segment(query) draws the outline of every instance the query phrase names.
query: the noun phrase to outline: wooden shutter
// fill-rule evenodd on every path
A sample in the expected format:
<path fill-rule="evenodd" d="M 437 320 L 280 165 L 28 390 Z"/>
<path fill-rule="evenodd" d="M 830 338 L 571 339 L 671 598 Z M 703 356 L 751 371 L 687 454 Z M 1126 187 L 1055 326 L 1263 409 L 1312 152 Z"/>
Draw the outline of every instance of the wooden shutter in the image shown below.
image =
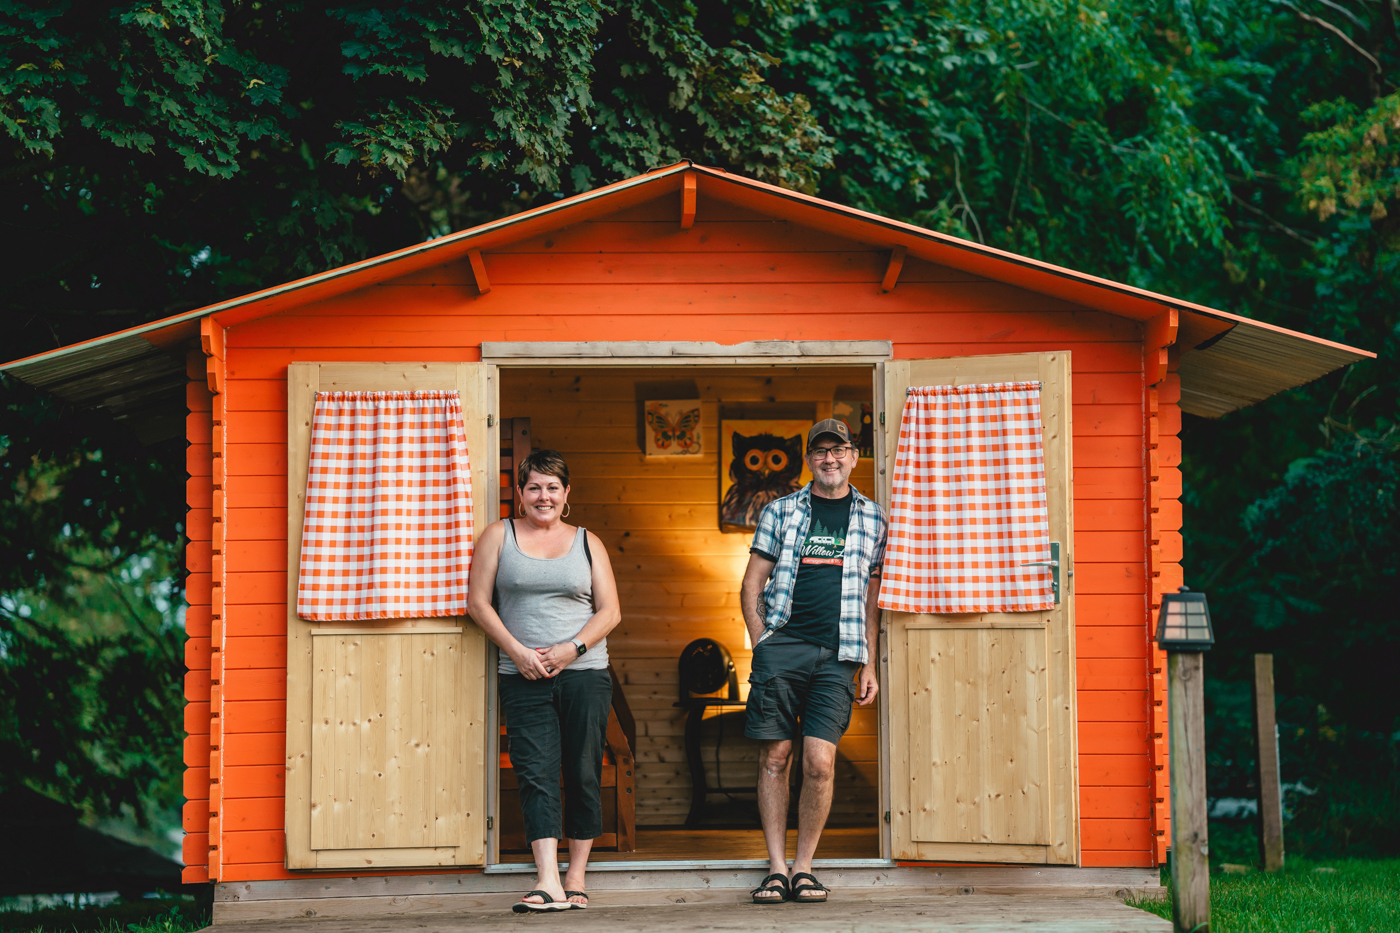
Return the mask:
<path fill-rule="evenodd" d="M 495 454 L 487 422 L 489 376 L 486 364 L 422 363 L 295 363 L 288 373 L 288 626 L 286 835 L 288 869 L 348 869 L 483 865 L 485 860 L 486 814 L 486 727 L 487 641 L 468 617 L 311 623 L 296 615 L 298 574 L 312 417 L 317 391 L 457 390 L 460 394 L 471 468 L 476 540 L 489 520 Z"/>
<path fill-rule="evenodd" d="M 1042 417 L 1051 540 L 1060 544 L 1061 602 L 1049 611 L 944 615 L 884 612 L 887 700 L 889 705 L 891 841 L 895 859 L 1075 864 L 1079 855 L 1073 595 L 1073 554 L 1070 353 L 1066 351 L 948 359 L 891 361 L 885 365 L 884 474 L 892 479 L 906 389 L 912 386 L 962 385 L 1035 380 L 1042 384 Z"/>

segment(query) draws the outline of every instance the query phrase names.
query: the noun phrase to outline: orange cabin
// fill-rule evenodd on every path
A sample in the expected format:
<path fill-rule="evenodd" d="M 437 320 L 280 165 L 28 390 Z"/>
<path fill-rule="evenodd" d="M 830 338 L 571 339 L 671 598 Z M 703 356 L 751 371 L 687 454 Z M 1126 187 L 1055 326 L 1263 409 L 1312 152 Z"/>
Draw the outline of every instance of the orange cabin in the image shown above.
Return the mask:
<path fill-rule="evenodd" d="M 1151 642 L 1160 595 L 1181 585 L 1181 412 L 1218 417 L 1370 354 L 821 201 L 713 169 L 682 163 L 517 216 L 5 367 L 15 377 L 109 408 L 151 438 L 164 430 L 159 414 L 185 404 L 189 449 L 185 880 L 220 882 L 221 917 L 291 915 L 315 896 L 499 892 L 500 874 L 528 859 L 514 842 L 509 760 L 500 740 L 489 645 L 468 619 L 316 624 L 298 618 L 294 602 L 311 401 L 318 388 L 446 388 L 461 391 L 479 529 L 511 508 L 511 464 L 532 446 L 558 448 L 573 468 L 572 522 L 590 528 L 608 545 L 622 595 L 623 621 L 608 639 L 618 692 L 609 740 L 611 847 L 593 862 L 641 860 L 680 869 L 745 863 L 763 854 L 737 789 L 753 781 L 754 751 L 742 738 L 742 707 L 678 707 L 677 656 L 696 637 L 728 646 L 742 691 L 751 655 L 737 601 L 750 536 L 720 528 L 726 422 L 805 419 L 868 411 L 872 435 L 852 482 L 885 503 L 906 386 L 1032 378 L 1042 382 L 1052 538 L 1062 547 L 1062 602 L 1019 618 L 885 614 L 879 704 L 857 712 L 841 746 L 832 821 L 817 856 L 831 866 L 918 872 L 927 864 L 1056 866 L 1086 885 L 1153 884 L 1166 854 L 1168 807 L 1164 658 Z M 643 406 L 655 400 L 692 400 L 699 411 L 699 455 L 647 455 Z M 396 736 L 369 724 L 389 703 L 433 709 L 425 729 L 442 750 L 429 766 L 394 755 Z M 76 380 L 117 365 L 122 371 L 95 400 Z M 392 666 L 427 644 L 448 660 L 417 668 Z M 352 652 L 387 676 L 345 677 Z M 363 888 L 378 875 L 397 875 L 393 890 Z M 696 802 L 697 784 L 732 789 Z M 169 390 L 176 373 L 188 374 L 182 399 Z"/>

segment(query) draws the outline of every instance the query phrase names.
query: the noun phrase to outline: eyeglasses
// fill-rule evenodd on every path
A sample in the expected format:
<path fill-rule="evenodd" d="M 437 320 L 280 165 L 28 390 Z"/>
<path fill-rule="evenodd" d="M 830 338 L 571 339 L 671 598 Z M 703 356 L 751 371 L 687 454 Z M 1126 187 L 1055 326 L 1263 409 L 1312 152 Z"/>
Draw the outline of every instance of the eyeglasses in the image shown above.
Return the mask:
<path fill-rule="evenodd" d="M 838 459 L 843 459 L 856 448 L 852 446 L 838 446 L 836 447 L 819 447 L 813 448 L 809 451 L 809 455 L 819 460 L 824 460 L 830 455 L 834 456 Z"/>

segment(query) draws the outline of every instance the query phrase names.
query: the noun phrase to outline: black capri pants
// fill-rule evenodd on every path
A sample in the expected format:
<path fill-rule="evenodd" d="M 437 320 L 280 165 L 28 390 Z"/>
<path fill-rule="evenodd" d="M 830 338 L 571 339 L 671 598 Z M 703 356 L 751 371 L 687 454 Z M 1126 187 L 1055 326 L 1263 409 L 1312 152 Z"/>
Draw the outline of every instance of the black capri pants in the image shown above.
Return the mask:
<path fill-rule="evenodd" d="M 565 670 L 553 678 L 530 680 L 518 674 L 499 675 L 499 692 L 506 720 L 510 757 L 517 779 L 528 842 L 543 838 L 560 838 L 561 812 L 564 837 L 583 840 L 602 836 L 601 782 L 605 740 L 612 697 L 612 679 L 608 670 Z M 563 774 L 563 800 L 561 805 L 560 770 Z"/>

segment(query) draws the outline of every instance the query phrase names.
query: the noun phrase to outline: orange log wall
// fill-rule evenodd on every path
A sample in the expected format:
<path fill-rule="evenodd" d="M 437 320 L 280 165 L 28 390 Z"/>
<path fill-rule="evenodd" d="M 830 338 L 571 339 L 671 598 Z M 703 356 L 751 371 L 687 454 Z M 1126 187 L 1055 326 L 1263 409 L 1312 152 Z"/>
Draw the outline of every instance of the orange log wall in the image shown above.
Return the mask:
<path fill-rule="evenodd" d="M 209 882 L 211 713 L 210 696 L 212 581 L 212 453 L 213 397 L 207 388 L 205 355 L 199 350 L 190 350 L 187 359 L 187 469 L 186 570 L 186 635 L 185 722 L 184 761 L 186 765 L 182 822 L 186 835 L 183 841 L 183 879 L 186 883 Z"/>
<path fill-rule="evenodd" d="M 1157 734 L 1165 731 L 1153 711 L 1155 667 L 1144 619 L 1157 593 L 1180 583 L 1180 454 L 1174 376 L 1158 392 L 1157 500 L 1149 504 L 1147 476 L 1154 472 L 1139 323 L 911 259 L 893 292 L 879 293 L 888 251 L 775 221 L 737 207 L 702 199 L 694 227 L 680 230 L 676 198 L 665 199 L 484 254 L 492 291 L 479 296 L 466 261 L 231 327 L 222 336 L 221 465 L 223 605 L 212 666 L 217 713 L 211 762 L 192 763 L 186 782 L 192 808 L 211 795 L 217 804 L 209 877 L 224 881 L 284 878 L 283 803 L 285 684 L 286 364 L 296 360 L 478 360 L 481 341 L 650 340 L 893 339 L 897 358 L 917 358 L 1069 349 L 1073 367 L 1079 735 L 1083 863 L 1092 866 L 1150 866 L 1161 858 Z M 191 669 L 191 706 L 209 699 L 209 674 Z M 192 414 L 191 443 L 210 430 Z M 185 851 L 207 843 L 192 836 Z"/>

